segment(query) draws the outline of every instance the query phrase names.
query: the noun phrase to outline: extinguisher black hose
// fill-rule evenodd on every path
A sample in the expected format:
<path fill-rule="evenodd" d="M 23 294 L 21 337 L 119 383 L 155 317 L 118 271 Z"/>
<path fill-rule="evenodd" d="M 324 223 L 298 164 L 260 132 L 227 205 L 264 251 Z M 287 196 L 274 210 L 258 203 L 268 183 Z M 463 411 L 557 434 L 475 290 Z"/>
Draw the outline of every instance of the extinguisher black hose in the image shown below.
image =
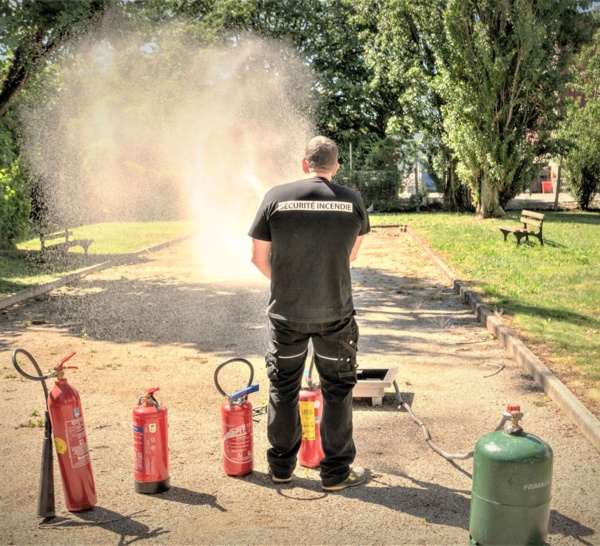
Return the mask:
<path fill-rule="evenodd" d="M 254 376 L 254 369 L 252 365 L 248 360 L 241 358 L 232 358 L 222 363 L 215 369 L 214 376 L 214 382 L 217 389 L 221 395 L 227 397 L 228 395 L 221 387 L 218 380 L 218 376 L 221 369 L 226 366 L 234 362 L 241 362 L 246 364 L 250 369 L 250 376 L 248 382 L 247 387 L 251 387 Z"/>
<path fill-rule="evenodd" d="M 44 376 L 34 357 L 24 349 L 18 348 L 13 351 L 12 360 L 13 364 L 17 371 L 23 376 L 28 379 L 36 381 L 41 381 L 45 396 L 46 402 L 48 397 L 48 389 L 44 380 L 55 376 L 56 374 L 53 372 Z M 38 374 L 38 376 L 31 375 L 25 372 L 20 366 L 17 358 L 20 353 L 31 362 Z"/>

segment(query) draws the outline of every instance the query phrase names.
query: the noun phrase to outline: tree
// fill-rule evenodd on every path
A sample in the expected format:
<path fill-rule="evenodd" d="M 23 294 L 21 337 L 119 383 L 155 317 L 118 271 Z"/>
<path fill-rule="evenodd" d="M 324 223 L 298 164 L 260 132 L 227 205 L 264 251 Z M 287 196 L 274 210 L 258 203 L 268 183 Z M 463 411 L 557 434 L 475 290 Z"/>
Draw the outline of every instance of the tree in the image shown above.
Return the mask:
<path fill-rule="evenodd" d="M 30 208 L 29 191 L 28 185 L 18 158 L 18 148 L 13 137 L 13 121 L 9 115 L 0 119 L 0 249 L 14 249 L 14 241 L 27 233 Z"/>
<path fill-rule="evenodd" d="M 91 22 L 104 11 L 110 0 L 79 0 L 75 2 L 68 0 L 10 0 L 0 3 L 0 54 L 9 59 L 9 66 L 1 82 L 0 99 L 0 117 L 4 115 L 35 73 L 46 59 L 68 38 L 88 27 Z"/>
<path fill-rule="evenodd" d="M 595 195 L 600 192 L 600 37 L 600 29 L 595 35 L 593 43 L 589 46 L 584 48 L 578 57 L 573 69 L 575 80 L 571 87 L 575 94 L 568 106 L 566 119 L 561 128 L 559 135 L 570 141 L 571 146 L 566 154 L 566 167 L 571 182 L 572 190 L 576 197 L 580 206 L 584 210 L 588 209 Z"/>
<path fill-rule="evenodd" d="M 396 116 L 391 117 L 388 132 L 422 132 L 421 151 L 444 187 L 446 204 L 450 209 L 464 209 L 471 194 L 481 217 L 504 215 L 503 206 L 529 183 L 537 173 L 536 160 L 556 148 L 551 133 L 560 118 L 560 102 L 568 76 L 567 70 L 573 54 L 589 37 L 590 14 L 581 10 L 591 2 L 574 0 L 383 0 L 374 4 L 365 0 L 362 9 L 374 12 L 379 25 L 369 57 L 378 79 L 386 79 L 393 85 L 399 105 Z"/>
<path fill-rule="evenodd" d="M 27 233 L 30 208 L 29 185 L 22 160 L 19 156 L 18 136 L 15 129 L 15 123 L 10 114 L 10 108 L 27 87 L 35 74 L 46 69 L 51 57 L 67 39 L 87 28 L 98 15 L 103 12 L 110 0 L 81 0 L 74 2 L 67 0 L 4 0 L 0 5 L 0 217 L 0 247 L 14 248 L 14 241 Z"/>
<path fill-rule="evenodd" d="M 387 84 L 368 86 L 373 79 L 373 69 L 365 62 L 367 41 L 365 37 L 374 31 L 374 22 L 359 16 L 357 3 L 353 0 L 233 0 L 190 2 L 182 0 L 144 0 L 139 6 L 159 21 L 193 22 L 195 36 L 204 41 L 227 43 L 233 47 L 248 35 L 275 39 L 292 44 L 313 71 L 315 79 L 313 90 L 315 98 L 311 111 L 319 131 L 341 142 L 353 142 L 356 146 L 361 138 L 380 139 L 386 137 L 386 126 L 391 113 L 392 95 Z"/>
<path fill-rule="evenodd" d="M 387 129 L 388 134 L 400 136 L 405 142 L 412 134 L 419 133 L 419 155 L 424 166 L 444 193 L 444 209 L 452 211 L 462 211 L 471 208 L 471 201 L 468 189 L 459 179 L 456 173 L 457 160 L 446 138 L 442 112 L 445 100 L 434 83 L 439 73 L 438 63 L 449 55 L 444 35 L 444 20 L 445 0 L 432 0 L 427 2 L 410 0 L 391 0 L 375 3 L 363 0 L 361 14 L 364 19 L 376 21 L 376 31 L 371 35 L 372 47 L 368 48 L 367 59 L 374 72 L 374 85 L 381 86 L 383 81 L 393 95 Z"/>
<path fill-rule="evenodd" d="M 477 201 L 477 213 L 482 218 L 502 216 L 507 202 L 526 187 L 537 171 L 534 164 L 537 158 L 553 151 L 554 143 L 551 133 L 560 119 L 560 105 L 569 76 L 568 68 L 574 54 L 589 37 L 590 14 L 583 11 L 591 2 L 575 0 L 514 0 L 503 2 L 492 0 L 449 0 L 444 13 L 444 21 L 448 55 L 436 56 L 439 74 L 435 84 L 446 103 L 443 110 L 446 141 L 453 149 L 459 161 L 458 174 L 470 185 Z"/>

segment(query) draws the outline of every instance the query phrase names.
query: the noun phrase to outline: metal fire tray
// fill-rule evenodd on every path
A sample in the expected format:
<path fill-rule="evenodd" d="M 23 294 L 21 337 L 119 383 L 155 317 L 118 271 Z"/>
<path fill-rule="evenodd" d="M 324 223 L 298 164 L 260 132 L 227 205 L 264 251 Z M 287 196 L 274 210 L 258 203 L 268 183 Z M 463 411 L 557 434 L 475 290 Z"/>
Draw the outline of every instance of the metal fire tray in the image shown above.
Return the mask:
<path fill-rule="evenodd" d="M 371 397 L 373 406 L 383 405 L 383 398 L 385 394 L 385 390 L 392 387 L 395 376 L 397 372 L 397 367 L 389 368 L 357 368 L 357 377 L 358 381 L 353 390 L 353 398 Z"/>

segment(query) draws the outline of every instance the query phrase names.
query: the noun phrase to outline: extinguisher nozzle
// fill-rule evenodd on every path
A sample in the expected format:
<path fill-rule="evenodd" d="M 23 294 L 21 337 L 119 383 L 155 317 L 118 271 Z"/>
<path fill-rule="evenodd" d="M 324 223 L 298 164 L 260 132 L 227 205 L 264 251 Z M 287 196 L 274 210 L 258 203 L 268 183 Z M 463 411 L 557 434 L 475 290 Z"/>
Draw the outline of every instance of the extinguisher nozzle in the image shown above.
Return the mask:
<path fill-rule="evenodd" d="M 50 518 L 55 516 L 55 500 L 54 483 L 53 460 L 53 449 L 52 434 L 48 411 L 46 411 L 45 420 L 45 434 L 43 447 L 38 496 L 37 516 L 41 518 Z"/>

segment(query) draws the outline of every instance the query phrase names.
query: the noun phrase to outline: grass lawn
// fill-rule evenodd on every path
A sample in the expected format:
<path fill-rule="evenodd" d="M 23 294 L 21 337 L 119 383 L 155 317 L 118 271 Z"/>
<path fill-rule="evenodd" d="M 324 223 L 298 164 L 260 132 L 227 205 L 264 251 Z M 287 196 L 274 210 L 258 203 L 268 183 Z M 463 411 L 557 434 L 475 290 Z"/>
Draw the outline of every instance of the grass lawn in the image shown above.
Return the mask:
<path fill-rule="evenodd" d="M 497 228 L 501 225 L 517 225 L 518 212 L 513 212 L 511 220 L 492 220 L 478 221 L 471 215 L 439 213 L 371 215 L 372 225 L 407 224 L 427 243 L 480 298 L 490 310 L 496 311 L 555 372 L 569 375 L 571 381 L 579 382 L 589 398 L 600 404 L 600 213 L 546 212 L 544 224 L 544 247 L 533 237 L 516 248 L 516 240 L 511 233 L 506 243 Z"/>
<path fill-rule="evenodd" d="M 19 290 L 47 282 L 64 274 L 105 260 L 112 256 L 130 253 L 192 233 L 193 225 L 189 222 L 179 221 L 175 222 L 128 222 L 93 224 L 72 229 L 73 233 L 70 239 L 94 239 L 88 251 L 88 259 L 84 261 L 83 248 L 74 247 L 68 251 L 68 260 L 39 263 L 40 239 L 36 238 L 17 244 L 19 252 L 9 252 L 0 254 L 0 297 L 11 294 Z"/>

